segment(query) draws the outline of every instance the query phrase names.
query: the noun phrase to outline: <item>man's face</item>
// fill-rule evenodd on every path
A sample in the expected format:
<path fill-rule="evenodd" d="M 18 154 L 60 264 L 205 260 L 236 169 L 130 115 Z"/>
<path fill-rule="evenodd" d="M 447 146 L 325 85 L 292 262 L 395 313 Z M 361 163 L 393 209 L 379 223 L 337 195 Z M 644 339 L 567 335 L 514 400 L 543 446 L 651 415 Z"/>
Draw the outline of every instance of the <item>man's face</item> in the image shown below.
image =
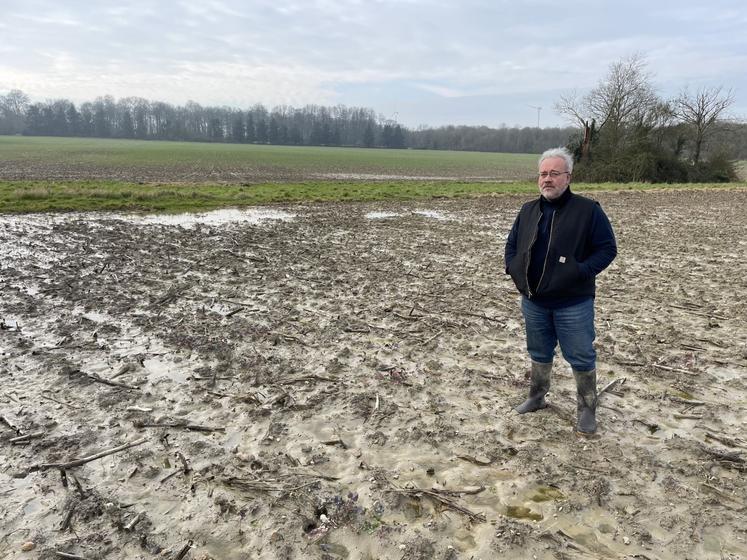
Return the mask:
<path fill-rule="evenodd" d="M 564 159 L 559 157 L 548 158 L 542 161 L 539 167 L 538 185 L 541 193 L 547 200 L 553 200 L 558 198 L 564 193 L 571 181 L 571 175 L 567 172 L 567 168 Z M 552 177 L 554 171 L 558 176 Z"/>

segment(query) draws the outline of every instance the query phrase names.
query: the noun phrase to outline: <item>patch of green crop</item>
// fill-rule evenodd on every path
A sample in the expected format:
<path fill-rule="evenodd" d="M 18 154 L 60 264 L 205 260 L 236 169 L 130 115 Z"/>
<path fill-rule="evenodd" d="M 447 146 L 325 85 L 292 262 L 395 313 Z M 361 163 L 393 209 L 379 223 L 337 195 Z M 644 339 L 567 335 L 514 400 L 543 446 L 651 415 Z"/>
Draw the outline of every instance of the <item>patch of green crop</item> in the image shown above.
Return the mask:
<path fill-rule="evenodd" d="M 188 175 L 190 171 L 204 172 L 213 170 L 238 176 L 268 177 L 296 175 L 305 179 L 314 174 L 327 179 L 378 179 L 390 176 L 491 179 L 528 179 L 534 174 L 537 155 L 423 150 L 407 150 L 216 143 L 149 141 L 112 139 L 0 136 L 0 153 L 8 164 L 33 170 L 38 165 L 44 167 L 36 173 L 52 170 L 56 177 L 72 170 L 84 173 L 94 170 L 131 174 L 156 170 L 162 173 L 176 170 Z"/>
<path fill-rule="evenodd" d="M 365 182 L 347 183 L 314 181 L 294 183 L 268 183 L 252 185 L 218 185 L 142 184 L 107 181 L 65 181 L 57 182 L 35 181 L 0 181 L 0 212 L 90 211 L 95 210 L 135 210 L 165 212 L 198 211 L 227 207 L 238 207 L 265 204 L 316 201 L 406 200 L 420 198 L 464 196 L 500 192 L 521 192 L 530 190 L 531 184 L 504 184 L 445 182 Z"/>
<path fill-rule="evenodd" d="M 249 185 L 144 184 L 110 181 L 0 181 L 0 212 L 11 213 L 63 211 L 125 210 L 132 211 L 165 212 L 205 211 L 219 208 L 302 202 L 320 202 L 404 200 L 525 193 L 529 196 L 537 193 L 536 184 L 527 182 L 504 183 L 441 181 L 334 182 L 330 181 L 310 181 L 294 183 L 265 183 Z M 722 184 L 707 185 L 697 184 L 664 185 L 607 183 L 574 185 L 574 191 L 581 192 L 660 189 L 735 188 Z"/>

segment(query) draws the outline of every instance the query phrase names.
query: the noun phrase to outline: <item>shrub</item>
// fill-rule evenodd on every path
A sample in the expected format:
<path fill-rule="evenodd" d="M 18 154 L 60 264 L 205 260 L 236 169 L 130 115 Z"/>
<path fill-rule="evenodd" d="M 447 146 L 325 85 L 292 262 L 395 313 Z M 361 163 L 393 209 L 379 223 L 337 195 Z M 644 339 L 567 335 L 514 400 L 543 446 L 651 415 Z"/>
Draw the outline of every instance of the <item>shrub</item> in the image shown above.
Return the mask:
<path fill-rule="evenodd" d="M 736 162 L 732 160 L 722 153 L 716 153 L 707 160 L 699 162 L 698 164 L 691 167 L 690 176 L 690 181 L 697 182 L 719 182 L 721 183 L 735 181 L 739 180 L 736 166 Z"/>
<path fill-rule="evenodd" d="M 680 159 L 674 154 L 662 148 L 644 143 L 629 146 L 613 153 L 605 154 L 603 150 L 597 150 L 589 161 L 575 163 L 573 177 L 578 182 L 639 182 L 662 183 L 708 182 L 727 182 L 739 180 L 735 162 L 722 153 L 714 155 L 709 159 L 694 165 Z"/>

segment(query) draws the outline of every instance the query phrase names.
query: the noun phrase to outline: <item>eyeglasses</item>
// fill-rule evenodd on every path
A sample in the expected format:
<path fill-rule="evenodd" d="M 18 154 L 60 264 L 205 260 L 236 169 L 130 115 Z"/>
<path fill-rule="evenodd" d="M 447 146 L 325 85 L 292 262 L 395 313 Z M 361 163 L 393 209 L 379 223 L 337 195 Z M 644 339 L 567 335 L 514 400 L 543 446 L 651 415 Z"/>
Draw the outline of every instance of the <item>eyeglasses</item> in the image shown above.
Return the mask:
<path fill-rule="evenodd" d="M 548 177 L 553 178 L 553 179 L 558 177 L 561 175 L 565 174 L 569 174 L 571 173 L 567 171 L 563 172 L 552 170 L 554 171 L 546 172 L 540 172 L 538 173 L 538 177 L 544 179 Z"/>

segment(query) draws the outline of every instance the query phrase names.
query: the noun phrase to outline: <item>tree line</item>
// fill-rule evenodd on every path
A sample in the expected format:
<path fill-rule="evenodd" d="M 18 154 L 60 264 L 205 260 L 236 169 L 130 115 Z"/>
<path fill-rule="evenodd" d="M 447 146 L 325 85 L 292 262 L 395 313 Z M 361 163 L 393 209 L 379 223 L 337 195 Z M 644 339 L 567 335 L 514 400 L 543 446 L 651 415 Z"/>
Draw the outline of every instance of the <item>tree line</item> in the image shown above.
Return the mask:
<path fill-rule="evenodd" d="M 564 145 L 577 134 L 577 129 L 573 127 L 558 128 L 514 127 L 491 128 L 486 126 L 446 126 L 435 128 L 429 128 L 423 127 L 407 132 L 407 146 L 416 149 L 449 150 L 457 150 L 514 153 L 540 153 L 547 149 Z"/>
<path fill-rule="evenodd" d="M 310 105 L 300 108 L 279 106 L 269 110 L 260 103 L 244 110 L 227 107 L 204 106 L 191 101 L 182 106 L 132 97 L 117 99 L 106 96 L 78 105 L 64 98 L 32 103 L 24 91 L 14 90 L 5 95 L 0 95 L 0 134 L 115 138 L 293 145 L 337 146 L 482 151 L 516 153 L 535 153 L 566 143 L 575 131 L 573 127 L 561 128 L 504 127 L 468 126 L 421 127 L 411 130 L 366 108 L 339 106 L 330 107 Z"/>
<path fill-rule="evenodd" d="M 116 98 L 105 96 L 78 105 L 64 98 L 33 103 L 27 94 L 17 89 L 0 96 L 0 134 L 7 134 L 296 145 L 429 149 L 521 153 L 539 153 L 548 148 L 567 145 L 575 151 L 579 162 L 577 177 L 592 180 L 685 180 L 708 162 L 747 158 L 747 124 L 727 121 L 721 117 L 734 100 L 732 93 L 718 88 L 702 89 L 692 93 L 685 90 L 674 100 L 662 100 L 655 94 L 641 57 L 632 57 L 612 65 L 609 72 L 592 91 L 583 97 L 563 96 L 556 105 L 556 110 L 567 117 L 573 126 L 548 128 L 530 127 L 444 126 L 409 129 L 369 108 L 309 105 L 299 108 L 283 105 L 268 109 L 260 103 L 246 109 L 206 106 L 190 101 L 182 106 L 135 97 Z"/>
<path fill-rule="evenodd" d="M 0 134 L 12 134 L 165 140 L 274 144 L 289 145 L 315 145 L 405 148 L 405 132 L 398 123 L 384 121 L 370 109 L 340 106 L 330 107 L 311 105 L 301 108 L 278 106 L 270 111 L 261 104 L 242 110 L 226 107 L 207 107 L 191 101 L 182 106 L 134 97 L 116 99 L 111 96 L 104 96 L 77 106 L 69 100 L 61 99 L 31 103 L 27 95 L 19 90 L 14 90 L 5 96 L 0 96 Z"/>

